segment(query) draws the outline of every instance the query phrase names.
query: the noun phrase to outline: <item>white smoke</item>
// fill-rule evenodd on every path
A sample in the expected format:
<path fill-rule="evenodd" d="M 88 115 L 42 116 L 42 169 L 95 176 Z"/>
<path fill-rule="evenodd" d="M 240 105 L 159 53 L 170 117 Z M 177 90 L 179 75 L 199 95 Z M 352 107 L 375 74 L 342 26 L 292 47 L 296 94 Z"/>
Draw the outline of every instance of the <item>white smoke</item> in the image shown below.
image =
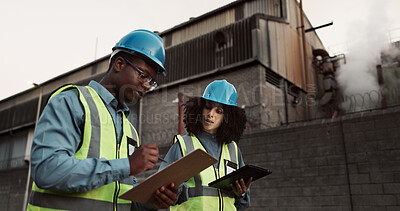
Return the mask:
<path fill-rule="evenodd" d="M 385 1 L 372 1 L 369 8 L 367 17 L 362 20 L 353 22 L 352 27 L 348 31 L 347 37 L 348 43 L 348 53 L 346 56 L 346 64 L 343 64 L 338 71 L 337 78 L 340 88 L 344 97 L 344 101 L 341 106 L 341 107 L 347 111 L 357 111 L 375 108 L 380 106 L 380 100 L 379 87 L 377 77 L 376 65 L 380 63 L 380 52 L 389 45 L 388 33 L 389 29 L 388 24 Z"/>

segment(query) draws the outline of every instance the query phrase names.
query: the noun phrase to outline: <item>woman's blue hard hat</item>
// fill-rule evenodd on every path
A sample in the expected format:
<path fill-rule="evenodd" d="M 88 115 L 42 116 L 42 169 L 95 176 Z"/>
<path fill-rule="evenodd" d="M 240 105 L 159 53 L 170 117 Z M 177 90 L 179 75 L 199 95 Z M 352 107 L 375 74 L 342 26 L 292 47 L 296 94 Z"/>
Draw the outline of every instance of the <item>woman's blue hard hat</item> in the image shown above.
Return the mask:
<path fill-rule="evenodd" d="M 237 92 L 235 88 L 232 84 L 225 80 L 215 80 L 207 86 L 202 96 L 202 98 L 223 104 L 233 106 L 237 106 Z"/>

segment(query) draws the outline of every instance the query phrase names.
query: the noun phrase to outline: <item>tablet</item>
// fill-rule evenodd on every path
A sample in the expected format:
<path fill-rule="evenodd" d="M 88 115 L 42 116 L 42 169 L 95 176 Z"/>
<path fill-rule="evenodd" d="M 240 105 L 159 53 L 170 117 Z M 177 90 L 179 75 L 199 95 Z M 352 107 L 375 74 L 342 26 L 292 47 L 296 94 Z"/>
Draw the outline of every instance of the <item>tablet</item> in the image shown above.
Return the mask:
<path fill-rule="evenodd" d="M 229 185 L 236 180 L 240 180 L 242 177 L 245 182 L 251 177 L 253 177 L 253 182 L 256 180 L 268 175 L 272 173 L 269 169 L 266 169 L 259 167 L 251 165 L 245 165 L 237 170 L 208 184 L 211 187 L 219 188 L 227 190 L 232 190 L 232 187 Z"/>

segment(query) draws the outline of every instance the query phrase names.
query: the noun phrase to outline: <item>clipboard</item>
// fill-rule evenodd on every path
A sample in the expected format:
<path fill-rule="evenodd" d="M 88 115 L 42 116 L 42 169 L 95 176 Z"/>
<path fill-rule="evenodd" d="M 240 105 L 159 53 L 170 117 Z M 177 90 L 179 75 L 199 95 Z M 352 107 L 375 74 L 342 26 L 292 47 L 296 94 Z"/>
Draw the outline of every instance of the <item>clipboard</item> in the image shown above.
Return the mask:
<path fill-rule="evenodd" d="M 135 187 L 121 195 L 119 198 L 137 202 L 142 203 L 148 203 L 152 202 L 154 197 L 153 195 L 156 190 L 162 186 L 166 186 L 173 182 L 177 185 L 179 185 L 218 161 L 215 158 L 203 150 L 201 149 L 196 149 L 185 156 L 179 159 L 168 166 L 162 170 L 154 174 L 149 177 L 144 181 Z"/>
<path fill-rule="evenodd" d="M 219 188 L 224 189 L 230 191 L 232 190 L 232 187 L 229 185 L 233 182 L 242 178 L 246 182 L 250 177 L 254 177 L 252 181 L 254 181 L 268 175 L 272 173 L 273 172 L 268 169 L 266 169 L 259 167 L 251 165 L 245 165 L 237 170 L 228 174 L 221 178 L 209 183 L 209 187 Z"/>

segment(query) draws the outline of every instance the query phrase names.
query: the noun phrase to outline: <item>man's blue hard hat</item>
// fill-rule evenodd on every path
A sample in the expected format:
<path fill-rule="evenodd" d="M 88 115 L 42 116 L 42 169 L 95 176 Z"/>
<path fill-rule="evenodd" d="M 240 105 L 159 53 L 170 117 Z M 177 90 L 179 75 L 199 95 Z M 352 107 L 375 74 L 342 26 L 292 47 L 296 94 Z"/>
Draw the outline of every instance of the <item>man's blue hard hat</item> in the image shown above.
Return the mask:
<path fill-rule="evenodd" d="M 223 104 L 233 106 L 237 106 L 237 92 L 235 88 L 232 84 L 225 80 L 215 80 L 207 86 L 202 96 L 202 98 Z"/>
<path fill-rule="evenodd" d="M 158 67 L 158 74 L 164 75 L 165 77 L 167 73 L 164 66 L 165 60 L 165 49 L 163 45 L 163 41 L 161 37 L 154 33 L 147 30 L 141 29 L 139 30 L 135 30 L 131 32 L 122 38 L 113 48 L 113 53 L 111 54 L 111 58 L 119 52 L 124 51 L 122 52 L 127 52 L 132 54 L 136 52 L 141 54 L 152 60 Z"/>

